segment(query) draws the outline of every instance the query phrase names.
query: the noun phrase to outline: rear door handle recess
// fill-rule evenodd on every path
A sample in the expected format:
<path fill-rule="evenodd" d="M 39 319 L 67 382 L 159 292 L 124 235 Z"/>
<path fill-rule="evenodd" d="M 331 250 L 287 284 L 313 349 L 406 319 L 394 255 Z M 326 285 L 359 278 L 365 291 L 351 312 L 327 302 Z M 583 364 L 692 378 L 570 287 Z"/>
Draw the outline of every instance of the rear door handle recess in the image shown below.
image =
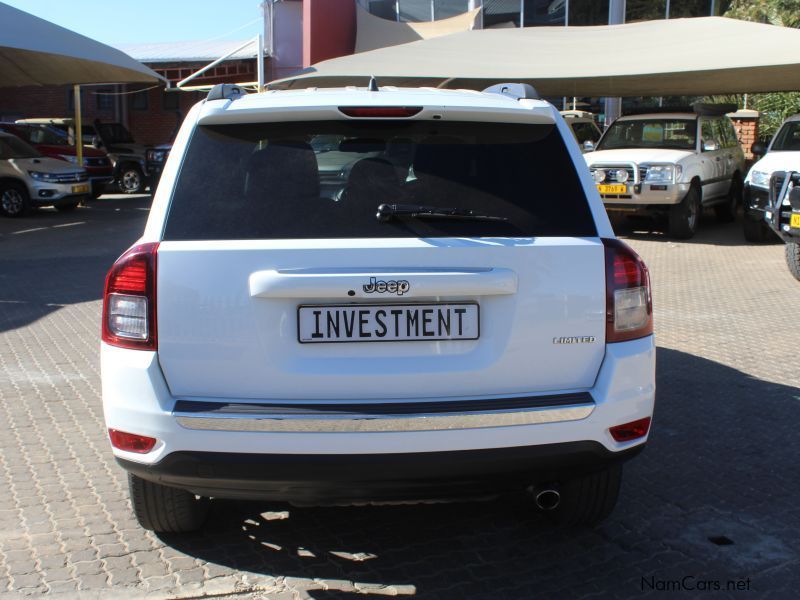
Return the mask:
<path fill-rule="evenodd" d="M 249 278 L 249 289 L 251 297 L 270 298 L 353 298 L 377 299 L 452 296 L 482 296 L 515 294 L 518 288 L 518 279 L 516 273 L 510 269 L 500 268 L 446 268 L 425 270 L 411 269 L 360 269 L 314 271 L 305 269 L 293 270 L 265 270 L 252 273 Z"/>

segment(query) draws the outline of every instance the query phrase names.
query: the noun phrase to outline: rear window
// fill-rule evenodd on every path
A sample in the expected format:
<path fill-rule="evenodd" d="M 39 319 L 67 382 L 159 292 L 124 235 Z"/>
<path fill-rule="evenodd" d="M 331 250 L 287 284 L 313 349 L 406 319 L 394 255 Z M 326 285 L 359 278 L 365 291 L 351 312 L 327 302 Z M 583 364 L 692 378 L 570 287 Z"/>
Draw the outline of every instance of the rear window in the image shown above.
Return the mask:
<path fill-rule="evenodd" d="M 167 240 L 450 237 L 594 236 L 597 232 L 579 179 L 562 139 L 554 126 L 484 123 L 420 121 L 406 122 L 375 122 L 334 121 L 198 126 L 189 144 L 172 197 L 163 238 Z M 380 222 L 375 216 L 381 203 L 470 210 L 503 220 L 424 219 L 401 215 Z"/>

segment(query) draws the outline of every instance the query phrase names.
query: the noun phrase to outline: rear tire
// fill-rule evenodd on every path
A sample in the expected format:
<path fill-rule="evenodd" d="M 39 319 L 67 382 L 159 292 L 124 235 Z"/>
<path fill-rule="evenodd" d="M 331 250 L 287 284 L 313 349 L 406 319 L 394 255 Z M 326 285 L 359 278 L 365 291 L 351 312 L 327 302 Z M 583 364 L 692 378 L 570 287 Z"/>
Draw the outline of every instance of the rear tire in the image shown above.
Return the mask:
<path fill-rule="evenodd" d="M 140 525 L 145 529 L 160 532 L 182 533 L 195 531 L 201 528 L 206 521 L 209 509 L 208 500 L 204 498 L 199 499 L 193 494 L 185 490 L 169 487 L 145 480 L 128 472 L 129 492 L 134 514 Z"/>
<path fill-rule="evenodd" d="M 786 261 L 790 272 L 794 277 L 796 279 L 800 281 L 800 243 L 792 242 L 786 243 L 785 252 Z"/>
<path fill-rule="evenodd" d="M 618 500 L 622 477 L 622 464 L 617 464 L 599 472 L 566 481 L 560 487 L 561 500 L 559 506 L 554 510 L 547 513 L 550 518 L 559 525 L 571 527 L 591 527 L 606 519 L 612 512 Z"/>
<path fill-rule="evenodd" d="M 737 176 L 732 180 L 728 195 L 725 202 L 714 207 L 715 215 L 718 222 L 723 223 L 733 222 L 736 218 L 738 207 L 742 202 L 743 196 L 743 185 L 741 180 Z"/>
<path fill-rule="evenodd" d="M 693 184 L 689 191 L 680 203 L 671 207 L 669 211 L 669 236 L 679 239 L 689 239 L 693 237 L 697 230 L 701 212 L 701 205 L 700 192 L 696 186 Z"/>

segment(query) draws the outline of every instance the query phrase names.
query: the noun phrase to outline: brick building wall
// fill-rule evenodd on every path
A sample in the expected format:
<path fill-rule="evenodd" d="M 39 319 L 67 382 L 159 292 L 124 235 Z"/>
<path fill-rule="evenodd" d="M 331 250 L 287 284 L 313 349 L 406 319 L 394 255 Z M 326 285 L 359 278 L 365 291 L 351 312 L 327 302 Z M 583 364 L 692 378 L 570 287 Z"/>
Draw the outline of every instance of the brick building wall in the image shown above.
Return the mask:
<path fill-rule="evenodd" d="M 107 86 L 87 86 L 81 87 L 81 109 L 84 122 L 91 122 L 96 119 L 122 122 L 130 131 L 134 139 L 139 143 L 150 145 L 171 142 L 181 122 L 193 105 L 206 96 L 205 92 L 187 91 L 166 91 L 164 87 L 111 85 Z M 72 86 L 35 86 L 0 89 L 0 121 L 11 121 L 23 118 L 50 117 L 72 117 L 74 113 Z M 191 85 L 212 85 L 218 83 L 228 83 L 254 81 L 256 77 L 255 59 L 227 61 L 191 82 Z M 200 69 L 208 63 L 154 63 L 149 66 L 169 79 L 172 85 Z M 137 86 L 143 91 L 136 92 Z"/>
<path fill-rule="evenodd" d="M 750 163 L 754 161 L 755 157 L 751 151 L 751 146 L 758 138 L 758 131 L 759 111 L 743 109 L 729 115 L 735 127 L 740 144 L 744 152 L 746 160 Z"/>

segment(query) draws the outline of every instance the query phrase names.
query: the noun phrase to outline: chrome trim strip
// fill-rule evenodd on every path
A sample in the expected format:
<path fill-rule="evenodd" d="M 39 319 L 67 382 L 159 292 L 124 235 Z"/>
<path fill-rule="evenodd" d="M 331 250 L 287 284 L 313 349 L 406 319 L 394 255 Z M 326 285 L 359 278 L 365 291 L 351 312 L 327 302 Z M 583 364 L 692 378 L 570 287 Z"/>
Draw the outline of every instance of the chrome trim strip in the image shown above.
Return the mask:
<path fill-rule="evenodd" d="M 422 431 L 449 430 L 500 427 L 574 421 L 587 418 L 594 411 L 595 403 L 586 403 L 573 405 L 534 408 L 511 411 L 476 411 L 467 413 L 396 415 L 358 414 L 332 415 L 322 418 L 318 416 L 286 415 L 271 415 L 267 416 L 232 414 L 174 413 L 178 423 L 186 429 L 220 431 L 261 432 L 291 432 L 302 433 Z"/>

